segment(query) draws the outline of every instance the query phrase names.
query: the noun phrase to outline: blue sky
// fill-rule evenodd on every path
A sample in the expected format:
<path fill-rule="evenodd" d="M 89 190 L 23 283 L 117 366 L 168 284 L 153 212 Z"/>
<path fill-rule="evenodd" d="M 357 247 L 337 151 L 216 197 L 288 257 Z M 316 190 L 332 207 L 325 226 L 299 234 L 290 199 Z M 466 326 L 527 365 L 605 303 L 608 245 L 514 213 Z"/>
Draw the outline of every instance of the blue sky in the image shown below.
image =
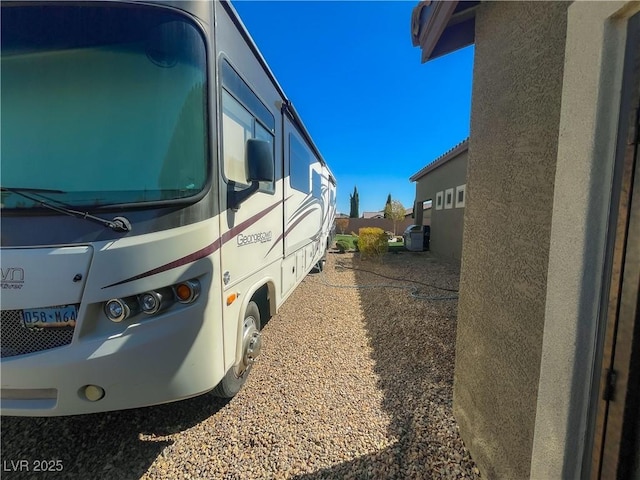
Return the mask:
<path fill-rule="evenodd" d="M 408 209 L 413 205 L 416 184 L 409 182 L 410 176 L 469 135 L 473 47 L 468 47 L 425 64 L 420 63 L 421 49 L 412 46 L 410 35 L 410 20 L 415 1 L 307 1 L 235 0 L 233 4 L 279 82 L 295 106 L 319 149 L 336 177 L 338 184 L 338 212 L 349 213 L 349 196 L 357 185 L 360 201 L 358 212 L 382 210 L 389 193 Z"/>

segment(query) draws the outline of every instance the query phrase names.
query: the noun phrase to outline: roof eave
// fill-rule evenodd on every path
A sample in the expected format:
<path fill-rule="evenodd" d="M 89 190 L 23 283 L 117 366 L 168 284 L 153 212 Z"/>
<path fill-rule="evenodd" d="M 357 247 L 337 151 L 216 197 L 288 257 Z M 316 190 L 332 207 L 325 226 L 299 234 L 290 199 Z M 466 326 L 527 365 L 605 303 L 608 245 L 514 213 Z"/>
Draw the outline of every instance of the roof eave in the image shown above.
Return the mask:
<path fill-rule="evenodd" d="M 449 151 L 442 155 L 413 175 L 409 178 L 410 182 L 414 182 L 425 176 L 432 171 L 438 168 L 449 161 L 468 150 L 469 143 L 469 139 L 467 138 Z"/>
<path fill-rule="evenodd" d="M 413 45 L 421 47 L 422 51 L 421 61 L 423 63 L 474 43 L 475 35 L 475 11 L 480 1 L 430 1 L 420 1 L 413 11 L 411 30 Z"/>

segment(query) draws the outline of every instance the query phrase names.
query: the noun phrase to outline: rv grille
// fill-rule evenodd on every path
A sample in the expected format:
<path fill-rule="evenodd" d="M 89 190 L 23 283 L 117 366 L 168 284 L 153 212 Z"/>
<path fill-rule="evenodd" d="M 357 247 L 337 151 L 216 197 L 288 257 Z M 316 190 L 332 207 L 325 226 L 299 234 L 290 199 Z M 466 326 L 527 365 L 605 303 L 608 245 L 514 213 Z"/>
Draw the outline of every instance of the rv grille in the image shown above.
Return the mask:
<path fill-rule="evenodd" d="M 36 330 L 27 329 L 22 326 L 22 310 L 9 310 L 0 312 L 0 358 L 15 356 L 46 350 L 70 344 L 74 333 L 74 327 L 47 328 Z"/>

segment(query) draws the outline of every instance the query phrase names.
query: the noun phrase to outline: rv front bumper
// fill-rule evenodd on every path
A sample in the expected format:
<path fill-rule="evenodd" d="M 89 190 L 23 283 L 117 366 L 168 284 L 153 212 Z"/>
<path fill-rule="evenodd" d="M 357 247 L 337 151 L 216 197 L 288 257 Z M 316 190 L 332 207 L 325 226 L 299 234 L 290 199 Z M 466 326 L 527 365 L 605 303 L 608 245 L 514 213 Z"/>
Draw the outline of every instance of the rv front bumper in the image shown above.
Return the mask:
<path fill-rule="evenodd" d="M 103 339 L 94 339 L 86 341 L 75 341 L 70 345 L 40 352 L 3 359 L 0 364 L 0 414 L 13 416 L 54 416 L 84 414 L 133 408 L 169 402 L 195 396 L 213 388 L 224 375 L 222 344 L 219 322 L 203 322 L 205 315 L 200 306 L 130 326 L 123 334 Z"/>

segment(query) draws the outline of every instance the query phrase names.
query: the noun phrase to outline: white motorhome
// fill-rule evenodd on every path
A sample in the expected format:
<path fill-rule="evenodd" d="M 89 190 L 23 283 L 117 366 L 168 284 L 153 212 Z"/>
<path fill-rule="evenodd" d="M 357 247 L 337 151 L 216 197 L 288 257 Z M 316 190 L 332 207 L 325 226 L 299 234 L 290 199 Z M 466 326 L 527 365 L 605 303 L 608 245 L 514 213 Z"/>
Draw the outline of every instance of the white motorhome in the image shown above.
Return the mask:
<path fill-rule="evenodd" d="M 314 266 L 322 268 L 335 215 L 335 180 L 293 106 L 280 87 L 231 4 L 217 1 L 2 2 L 1 117 L 1 408 L 2 415 L 47 416 L 91 413 L 159 404 L 211 392 L 229 398 L 239 391 L 261 349 L 260 329 Z"/>

